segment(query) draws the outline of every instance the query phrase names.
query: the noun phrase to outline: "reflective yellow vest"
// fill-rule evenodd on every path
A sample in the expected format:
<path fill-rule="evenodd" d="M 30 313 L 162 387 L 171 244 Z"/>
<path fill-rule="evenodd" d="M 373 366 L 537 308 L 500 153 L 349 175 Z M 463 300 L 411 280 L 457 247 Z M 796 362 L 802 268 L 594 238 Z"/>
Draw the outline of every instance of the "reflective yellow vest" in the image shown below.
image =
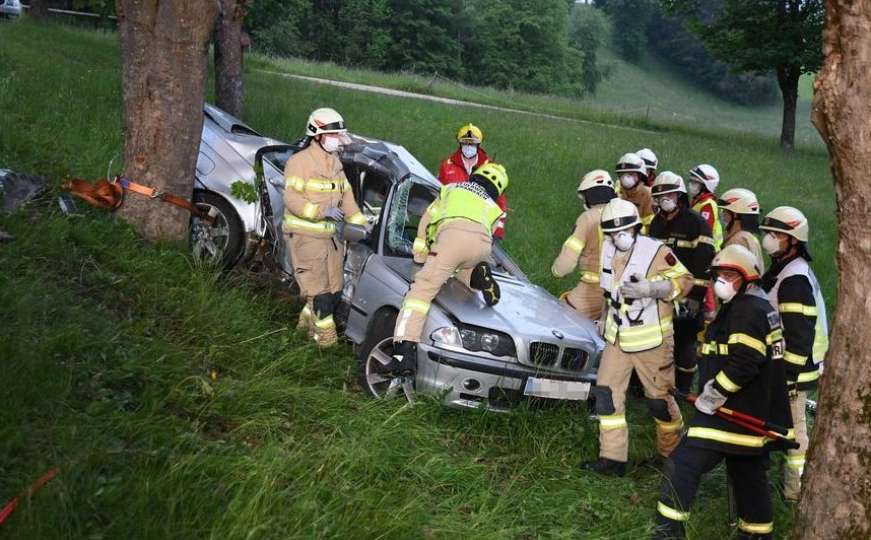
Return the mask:
<path fill-rule="evenodd" d="M 710 206 L 713 217 L 713 224 L 712 231 L 715 251 L 719 251 L 721 250 L 724 238 L 723 228 L 719 218 L 719 208 L 715 199 L 711 198 L 699 202 L 693 205 L 692 209 L 701 213 L 702 209 L 707 205 Z"/>
<path fill-rule="evenodd" d="M 816 316 L 815 335 L 812 351 L 812 361 L 818 365 L 822 363 L 829 346 L 827 315 L 823 296 L 818 281 L 806 260 L 802 257 L 798 257 L 785 266 L 778 275 L 776 283 L 768 293 L 769 302 L 781 312 L 799 311 L 808 315 Z M 785 279 L 795 275 L 802 275 L 806 277 L 811 285 L 816 307 L 797 305 L 793 306 L 779 305 L 778 300 L 779 287 Z"/>
<path fill-rule="evenodd" d="M 432 244 L 438 231 L 439 224 L 451 219 L 466 219 L 480 224 L 485 228 L 487 234 L 491 234 L 495 223 L 502 216 L 503 212 L 496 202 L 491 199 L 484 188 L 470 182 L 466 182 L 443 186 L 438 200 L 431 210 L 432 214 L 431 220 L 427 230 L 427 242 Z"/>

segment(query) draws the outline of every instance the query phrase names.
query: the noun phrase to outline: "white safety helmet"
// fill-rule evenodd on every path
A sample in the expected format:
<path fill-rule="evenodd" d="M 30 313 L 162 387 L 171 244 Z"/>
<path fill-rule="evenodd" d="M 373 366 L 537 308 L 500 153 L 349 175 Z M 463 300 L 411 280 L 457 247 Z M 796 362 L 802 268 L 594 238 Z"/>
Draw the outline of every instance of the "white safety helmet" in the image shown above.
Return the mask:
<path fill-rule="evenodd" d="M 627 153 L 620 158 L 616 166 L 616 173 L 618 174 L 629 172 L 638 173 L 643 176 L 646 176 L 646 168 L 644 160 L 636 154 L 632 153 Z"/>
<path fill-rule="evenodd" d="M 633 203 L 621 198 L 614 198 L 607 203 L 602 212 L 600 222 L 603 233 L 611 233 L 631 228 L 641 224 L 641 222 L 637 208 Z"/>
<path fill-rule="evenodd" d="M 759 204 L 755 193 L 747 189 L 741 188 L 733 188 L 722 194 L 718 201 L 718 205 L 720 209 L 727 210 L 736 214 L 748 214 L 759 215 Z"/>
<path fill-rule="evenodd" d="M 781 206 L 774 209 L 765 216 L 759 226 L 760 230 L 782 233 L 793 237 L 802 242 L 807 242 L 809 235 L 809 226 L 808 221 L 804 214 L 795 207 Z"/>
<path fill-rule="evenodd" d="M 343 117 L 338 112 L 331 108 L 320 108 L 313 111 L 309 116 L 306 128 L 306 136 L 313 137 L 323 134 L 332 133 L 346 133 L 347 131 Z"/>
<path fill-rule="evenodd" d="M 687 190 L 685 186 L 683 178 L 671 171 L 665 171 L 659 174 L 658 174 L 651 188 L 651 192 L 654 197 L 676 192 L 686 194 Z"/>
<path fill-rule="evenodd" d="M 689 171 L 689 180 L 698 182 L 704 185 L 708 192 L 715 193 L 717 187 L 720 181 L 720 177 L 718 171 L 712 166 L 708 164 L 700 164 Z"/>
<path fill-rule="evenodd" d="M 760 279 L 762 271 L 759 259 L 750 251 L 745 247 L 738 244 L 732 244 L 725 247 L 715 255 L 710 267 L 712 271 L 722 270 L 726 269 L 735 271 L 741 274 L 744 280 L 748 282 Z"/>
<path fill-rule="evenodd" d="M 608 172 L 604 170 L 599 169 L 588 172 L 584 175 L 577 189 L 578 195 L 587 190 L 596 187 L 607 187 L 613 189 L 614 187 L 614 182 Z"/>
<path fill-rule="evenodd" d="M 656 172 L 658 165 L 658 159 L 655 153 L 651 149 L 647 148 L 643 148 L 635 153 L 644 161 L 648 176 L 651 171 Z"/>

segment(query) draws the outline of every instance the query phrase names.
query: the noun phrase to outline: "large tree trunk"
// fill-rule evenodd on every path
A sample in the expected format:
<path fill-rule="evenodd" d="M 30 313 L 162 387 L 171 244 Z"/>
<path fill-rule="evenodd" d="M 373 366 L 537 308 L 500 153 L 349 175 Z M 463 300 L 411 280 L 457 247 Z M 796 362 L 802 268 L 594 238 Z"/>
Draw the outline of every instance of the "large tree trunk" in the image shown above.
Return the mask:
<path fill-rule="evenodd" d="M 218 0 L 115 0 L 122 57 L 122 80 L 125 138 L 124 175 L 131 180 L 182 197 L 191 197 L 203 119 L 202 110 L 207 71 L 208 46 L 218 10 Z M 145 237 L 151 239 L 186 239 L 190 215 L 177 207 L 130 193 L 119 213 Z"/>
<path fill-rule="evenodd" d="M 36 18 L 45 18 L 48 14 L 48 0 L 30 0 L 29 5 L 29 14 Z"/>
<path fill-rule="evenodd" d="M 788 67 L 780 67 L 776 70 L 778 82 L 781 92 L 783 100 L 783 108 L 782 127 L 780 141 L 782 149 L 787 152 L 791 152 L 794 148 L 796 117 L 798 94 L 798 86 L 800 75 L 800 70 L 796 67 L 790 66 Z"/>
<path fill-rule="evenodd" d="M 242 81 L 243 49 L 243 36 L 242 25 L 247 7 L 247 0 L 221 0 L 221 14 L 219 18 L 215 34 L 214 62 L 215 66 L 215 89 L 217 106 L 235 116 L 241 117 L 242 113 L 243 93 Z"/>
<path fill-rule="evenodd" d="M 868 220 L 871 215 L 871 183 L 867 172 L 871 169 L 871 15 L 871 0 L 827 0 L 826 23 L 823 38 L 824 64 L 816 81 L 812 118 L 829 149 L 836 190 L 839 217 L 838 264 L 838 307 L 834 322 L 832 346 L 827 356 L 826 370 L 822 379 L 817 420 L 809 452 L 809 463 L 805 470 L 805 483 L 794 530 L 795 540 L 871 539 L 871 368 L 871 303 L 867 287 L 871 280 L 871 237 Z"/>

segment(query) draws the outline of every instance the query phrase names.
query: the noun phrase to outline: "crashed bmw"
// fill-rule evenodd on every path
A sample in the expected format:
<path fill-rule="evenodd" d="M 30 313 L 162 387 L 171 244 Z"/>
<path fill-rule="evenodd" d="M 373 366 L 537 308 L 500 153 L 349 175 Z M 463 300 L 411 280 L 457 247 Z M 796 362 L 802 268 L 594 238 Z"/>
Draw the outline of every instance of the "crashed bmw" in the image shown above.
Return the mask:
<path fill-rule="evenodd" d="M 595 380 L 603 344 L 593 323 L 579 315 L 542 288 L 530 282 L 502 248 L 494 246 L 491 264 L 502 291 L 502 301 L 489 308 L 478 294 L 451 278 L 433 301 L 418 351 L 414 393 L 436 393 L 450 406 L 505 410 L 531 396 L 585 401 Z M 352 134 L 352 142 L 342 150 L 341 161 L 360 207 L 370 224 L 368 228 L 346 225 L 342 235 L 346 242 L 345 283 L 338 318 L 346 337 L 353 343 L 358 367 L 358 382 L 364 391 L 378 398 L 409 393 L 383 368 L 391 361 L 393 327 L 404 296 L 420 266 L 412 261 L 412 247 L 420 218 L 439 192 L 439 182 L 405 147 Z M 194 218 L 192 224 L 192 245 L 198 253 L 222 259 L 227 266 L 244 262 L 266 237 L 278 263 L 286 274 L 293 275 L 279 231 L 283 213 L 284 163 L 301 147 L 263 137 L 242 122 L 213 107 L 207 105 L 194 199 L 218 217 L 213 228 Z M 232 183 L 240 181 L 256 185 L 260 192 L 259 201 L 250 204 L 234 197 Z M 263 182 L 255 182 L 255 169 L 262 169 Z"/>

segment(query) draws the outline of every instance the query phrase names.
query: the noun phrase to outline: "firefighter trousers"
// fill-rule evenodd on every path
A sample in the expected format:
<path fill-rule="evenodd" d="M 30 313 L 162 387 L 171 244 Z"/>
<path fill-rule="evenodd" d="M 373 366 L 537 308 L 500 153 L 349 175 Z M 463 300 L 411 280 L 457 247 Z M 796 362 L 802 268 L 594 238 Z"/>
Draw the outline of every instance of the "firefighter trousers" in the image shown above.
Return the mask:
<path fill-rule="evenodd" d="M 459 280 L 469 287 L 472 270 L 478 263 L 488 260 L 491 252 L 491 239 L 481 225 L 468 220 L 456 219 L 441 225 L 436 239 L 430 250 L 423 267 L 418 271 L 405 297 L 397 319 L 393 340 L 397 342 L 404 341 L 419 342 L 431 304 L 441 288 L 456 272 Z"/>
<path fill-rule="evenodd" d="M 687 317 L 676 317 L 674 323 L 674 360 L 676 368 L 675 375 L 675 387 L 683 393 L 689 393 L 697 370 L 698 332 L 704 327 L 698 319 Z"/>
<path fill-rule="evenodd" d="M 644 388 L 645 400 L 656 422 L 657 446 L 660 455 L 667 457 L 679 442 L 683 423 L 679 407 L 669 392 L 674 386 L 673 342 L 671 336 L 666 336 L 662 345 L 647 351 L 627 353 L 619 349 L 619 337 L 616 344 L 607 343 L 599 367 L 597 384 L 610 388 L 614 410 L 601 409 L 597 399 L 597 411 L 600 423 L 599 429 L 600 457 L 622 462 L 628 461 L 629 432 L 625 416 L 626 392 L 633 369 L 637 372 Z"/>
<path fill-rule="evenodd" d="M 784 481 L 784 490 L 783 495 L 786 500 L 797 501 L 799 496 L 801 485 L 801 477 L 803 473 L 809 440 L 807 431 L 806 412 L 807 393 L 801 391 L 790 397 L 790 406 L 796 442 L 801 446 L 797 449 L 787 451 L 785 467 L 783 475 Z"/>
<path fill-rule="evenodd" d="M 725 459 L 727 475 L 734 488 L 735 500 L 739 519 L 738 528 L 738 539 L 771 539 L 773 529 L 773 512 L 767 474 L 768 453 L 747 456 L 729 454 L 716 450 L 691 446 L 685 438 L 671 455 L 666 466 L 666 477 L 662 483 L 656 518 L 657 528 L 653 538 L 657 540 L 685 539 L 685 525 L 690 516 L 690 508 L 695 497 L 702 477 Z M 721 519 L 728 520 L 724 514 Z"/>
<path fill-rule="evenodd" d="M 295 277 L 306 305 L 301 314 L 300 325 L 304 325 L 303 317 L 309 317 L 315 328 L 330 333 L 335 333 L 335 324 L 333 320 L 333 311 L 335 307 L 335 293 L 341 292 L 343 284 L 344 245 L 333 237 L 316 237 L 297 234 L 285 235 L 286 244 L 289 249 Z"/>

